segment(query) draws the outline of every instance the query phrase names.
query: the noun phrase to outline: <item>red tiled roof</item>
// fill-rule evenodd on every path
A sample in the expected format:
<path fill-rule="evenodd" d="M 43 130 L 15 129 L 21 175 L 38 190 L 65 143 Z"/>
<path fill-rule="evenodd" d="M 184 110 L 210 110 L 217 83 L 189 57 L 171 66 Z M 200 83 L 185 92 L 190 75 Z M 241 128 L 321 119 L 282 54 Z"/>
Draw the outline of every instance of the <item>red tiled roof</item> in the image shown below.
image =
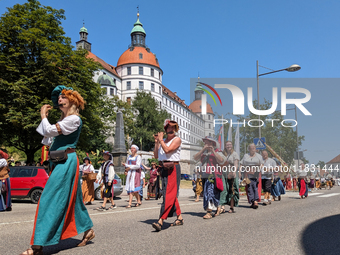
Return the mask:
<path fill-rule="evenodd" d="M 334 158 L 330 161 L 325 164 L 327 164 L 340 163 L 340 154 Z"/>
<path fill-rule="evenodd" d="M 148 52 L 145 47 L 134 47 L 132 51 L 128 49 L 122 54 L 118 60 L 117 65 L 117 67 L 122 65 L 129 64 L 146 64 L 154 66 L 160 68 L 158 61 L 155 56 L 152 52 Z M 142 56 L 142 59 L 139 57 L 141 52 Z"/>
<path fill-rule="evenodd" d="M 201 100 L 196 100 L 192 102 L 189 106 L 189 108 L 193 111 L 191 112 L 197 113 L 201 113 Z M 212 109 L 211 105 L 207 103 L 207 113 L 214 114 Z"/>
<path fill-rule="evenodd" d="M 103 68 L 112 74 L 120 78 L 120 77 L 117 73 L 114 66 L 111 65 L 107 63 L 103 60 L 95 55 L 91 52 L 90 51 L 87 57 L 94 59 L 95 61 L 101 64 Z"/>
<path fill-rule="evenodd" d="M 176 101 L 184 106 L 184 107 L 189 108 L 185 103 L 185 101 L 181 99 L 173 92 L 169 89 L 163 85 L 162 84 L 163 90 L 163 94 L 165 94 L 172 98 Z"/>

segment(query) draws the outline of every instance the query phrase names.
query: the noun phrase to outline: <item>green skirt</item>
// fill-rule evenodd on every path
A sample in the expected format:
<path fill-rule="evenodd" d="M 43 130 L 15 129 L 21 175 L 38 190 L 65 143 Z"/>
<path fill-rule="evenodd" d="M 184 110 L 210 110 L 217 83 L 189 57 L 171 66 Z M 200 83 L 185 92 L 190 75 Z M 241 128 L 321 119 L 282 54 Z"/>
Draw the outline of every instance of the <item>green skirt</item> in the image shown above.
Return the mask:
<path fill-rule="evenodd" d="M 222 192 L 220 194 L 220 205 L 222 206 L 226 205 L 230 205 L 231 200 L 233 197 L 234 201 L 234 206 L 236 206 L 237 208 L 239 201 L 239 184 L 238 177 L 232 179 L 228 179 L 226 175 L 223 174 L 222 177 L 223 184 L 224 188 Z"/>

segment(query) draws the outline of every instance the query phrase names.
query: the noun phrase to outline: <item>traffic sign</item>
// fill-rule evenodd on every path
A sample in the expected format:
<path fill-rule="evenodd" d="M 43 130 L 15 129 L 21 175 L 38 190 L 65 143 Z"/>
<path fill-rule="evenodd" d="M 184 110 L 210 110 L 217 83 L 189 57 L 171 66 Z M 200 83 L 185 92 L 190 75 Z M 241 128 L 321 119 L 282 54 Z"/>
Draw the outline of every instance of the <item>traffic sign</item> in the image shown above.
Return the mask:
<path fill-rule="evenodd" d="M 264 143 L 266 142 L 265 137 L 262 137 L 261 140 L 258 138 L 254 138 L 253 141 L 257 149 L 262 150 L 266 149 L 266 145 Z"/>

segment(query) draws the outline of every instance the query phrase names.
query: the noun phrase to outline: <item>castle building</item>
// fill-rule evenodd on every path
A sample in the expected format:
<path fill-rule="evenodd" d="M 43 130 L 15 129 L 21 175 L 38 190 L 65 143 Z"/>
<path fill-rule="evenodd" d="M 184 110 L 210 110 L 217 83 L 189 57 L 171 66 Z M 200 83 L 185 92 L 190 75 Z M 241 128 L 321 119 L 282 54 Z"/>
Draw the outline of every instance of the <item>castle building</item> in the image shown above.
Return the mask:
<path fill-rule="evenodd" d="M 198 88 L 195 91 L 195 99 L 189 106 L 182 100 L 178 94 L 170 89 L 171 85 L 167 87 L 162 83 L 163 71 L 156 56 L 146 44 L 146 33 L 142 23 L 140 21 L 138 12 L 137 19 L 130 34 L 131 38 L 131 42 L 127 49 L 118 59 L 116 67 L 107 63 L 91 52 L 91 43 L 88 42 L 88 34 L 87 29 L 83 26 L 80 30 L 80 39 L 76 44 L 76 48 L 83 48 L 89 51 L 89 57 L 100 63 L 102 68 L 98 70 L 93 77 L 94 81 L 100 84 L 102 88 L 106 88 L 107 96 L 117 95 L 123 101 L 131 102 L 134 98 L 138 90 L 149 92 L 158 103 L 160 108 L 164 109 L 171 114 L 171 119 L 176 121 L 179 125 L 180 130 L 178 134 L 181 138 L 184 145 L 197 145 L 198 141 L 202 141 L 202 137 L 209 136 L 213 136 L 214 132 L 213 122 L 214 114 L 210 105 L 207 105 L 207 115 L 201 116 L 201 96 L 203 91 Z"/>

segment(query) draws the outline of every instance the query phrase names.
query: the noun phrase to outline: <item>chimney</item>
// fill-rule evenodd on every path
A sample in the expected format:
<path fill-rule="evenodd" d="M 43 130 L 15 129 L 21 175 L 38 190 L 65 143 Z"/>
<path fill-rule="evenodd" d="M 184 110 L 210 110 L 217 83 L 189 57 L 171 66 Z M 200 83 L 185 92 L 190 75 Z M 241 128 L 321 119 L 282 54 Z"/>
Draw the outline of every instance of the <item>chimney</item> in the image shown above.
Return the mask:
<path fill-rule="evenodd" d="M 177 96 L 177 92 L 174 92 L 175 96 Z"/>

